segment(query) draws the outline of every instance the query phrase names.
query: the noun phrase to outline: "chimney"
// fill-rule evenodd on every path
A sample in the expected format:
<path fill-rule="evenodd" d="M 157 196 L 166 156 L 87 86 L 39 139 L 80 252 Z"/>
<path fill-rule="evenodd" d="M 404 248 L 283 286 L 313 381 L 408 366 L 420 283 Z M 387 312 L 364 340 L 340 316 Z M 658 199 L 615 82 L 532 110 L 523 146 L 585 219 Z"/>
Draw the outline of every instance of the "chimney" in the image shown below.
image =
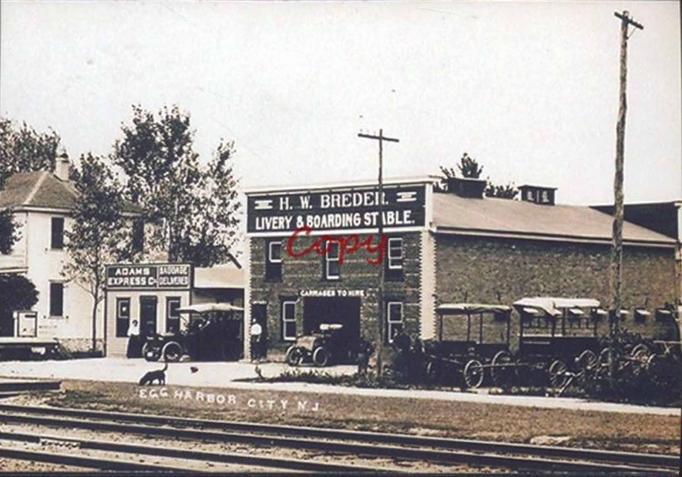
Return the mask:
<path fill-rule="evenodd" d="M 521 200 L 524 201 L 544 205 L 555 205 L 556 188 L 542 186 L 522 185 L 518 187 L 521 193 Z"/>
<path fill-rule="evenodd" d="M 485 189 L 487 185 L 487 181 L 483 179 L 465 178 L 453 178 L 455 177 L 446 179 L 447 187 L 448 191 L 462 197 L 469 198 L 476 198 L 483 199 Z"/>
<path fill-rule="evenodd" d="M 71 164 L 67 154 L 63 152 L 57 156 L 55 164 L 55 168 L 54 173 L 56 177 L 63 181 L 68 181 L 70 174 L 70 168 Z"/>

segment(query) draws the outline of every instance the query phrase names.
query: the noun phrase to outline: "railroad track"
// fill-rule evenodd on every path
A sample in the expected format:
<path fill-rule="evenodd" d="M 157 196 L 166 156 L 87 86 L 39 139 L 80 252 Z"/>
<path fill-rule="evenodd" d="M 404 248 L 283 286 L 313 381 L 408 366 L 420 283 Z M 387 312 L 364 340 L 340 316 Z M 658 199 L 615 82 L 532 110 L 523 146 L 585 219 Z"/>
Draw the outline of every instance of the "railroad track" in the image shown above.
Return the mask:
<path fill-rule="evenodd" d="M 0 404 L 0 422 L 58 428 L 67 428 L 219 443 L 241 443 L 251 445 L 325 452 L 334 454 L 451 465 L 455 464 L 511 470 L 528 470 L 547 472 L 641 474 L 677 475 L 681 463 L 678 456 L 522 444 L 356 431 L 240 422 L 220 421 L 153 415 L 60 408 L 34 407 Z M 239 453 L 215 453 L 164 446 L 153 446 L 87 439 L 70 439 L 77 448 L 152 456 L 161 456 L 198 461 L 230 463 L 267 468 L 313 472 L 377 472 L 377 467 L 320 462 L 310 459 L 283 459 Z M 0 432 L 0 441 L 37 442 L 53 439 L 69 440 L 54 435 L 13 432 Z"/>

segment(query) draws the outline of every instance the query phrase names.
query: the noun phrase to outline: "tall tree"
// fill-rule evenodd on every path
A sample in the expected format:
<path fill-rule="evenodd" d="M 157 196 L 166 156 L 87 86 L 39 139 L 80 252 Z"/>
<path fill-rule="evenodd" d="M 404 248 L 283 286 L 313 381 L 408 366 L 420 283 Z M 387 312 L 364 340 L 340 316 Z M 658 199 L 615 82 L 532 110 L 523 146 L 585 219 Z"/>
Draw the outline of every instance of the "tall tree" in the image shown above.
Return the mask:
<path fill-rule="evenodd" d="M 483 171 L 483 167 L 473 158 L 468 155 L 465 151 L 458 164 L 456 165 L 461 177 L 479 179 Z M 440 169 L 445 178 L 453 178 L 458 176 L 454 168 L 447 168 L 440 165 Z"/>
<path fill-rule="evenodd" d="M 0 187 L 8 177 L 17 172 L 27 172 L 39 170 L 54 170 L 61 139 L 55 131 L 51 130 L 47 132 L 38 132 L 24 122 L 19 126 L 5 118 L 0 118 Z"/>
<path fill-rule="evenodd" d="M 461 176 L 467 178 L 479 179 L 483 171 L 483 166 L 480 165 L 477 160 L 471 157 L 465 152 L 456 166 Z M 509 199 L 513 199 L 518 195 L 518 191 L 512 182 L 503 186 L 492 183 L 488 177 L 486 180 L 486 188 L 484 192 L 487 197 L 492 197 Z M 440 166 L 443 183 L 439 186 L 440 190 L 447 190 L 447 186 L 444 184 L 445 180 L 457 177 L 456 168 Z"/>
<path fill-rule="evenodd" d="M 206 165 L 202 165 L 193 147 L 194 132 L 191 128 L 189 114 L 180 111 L 178 107 L 164 108 L 156 114 L 144 110 L 139 106 L 134 106 L 132 124 L 122 126 L 123 138 L 115 143 L 113 158 L 114 163 L 121 167 L 127 178 L 125 189 L 127 198 L 143 208 L 146 220 L 157 224 L 149 242 L 151 248 L 166 252 L 170 262 L 187 261 L 203 267 L 225 261 L 236 240 L 239 204 L 236 192 L 237 183 L 232 166 L 234 143 L 221 141 L 213 158 Z"/>
<path fill-rule="evenodd" d="M 72 214 L 73 226 L 66 232 L 68 259 L 63 272 L 65 276 L 88 291 L 92 298 L 92 350 L 96 352 L 97 318 L 97 308 L 104 296 L 105 272 L 105 265 L 124 259 L 129 250 L 127 240 L 130 235 L 129 227 L 126 226 L 122 213 L 123 207 L 122 190 L 111 169 L 101 158 L 88 154 L 81 157 L 81 167 L 74 184 L 79 196 Z"/>

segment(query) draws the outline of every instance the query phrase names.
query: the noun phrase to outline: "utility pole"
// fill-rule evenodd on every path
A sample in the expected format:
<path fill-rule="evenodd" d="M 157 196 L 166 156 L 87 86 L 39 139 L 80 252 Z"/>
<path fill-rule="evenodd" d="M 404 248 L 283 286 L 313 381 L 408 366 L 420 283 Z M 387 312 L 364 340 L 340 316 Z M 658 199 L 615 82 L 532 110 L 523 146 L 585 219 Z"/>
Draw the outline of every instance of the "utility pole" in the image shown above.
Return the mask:
<path fill-rule="evenodd" d="M 624 176 L 624 142 L 627 104 L 626 97 L 627 63 L 627 43 L 630 26 L 643 30 L 643 26 L 630 18 L 628 10 L 621 13 L 615 12 L 614 15 L 621 20 L 620 80 L 619 109 L 617 124 L 616 160 L 614 182 L 614 199 L 613 242 L 610 267 L 610 283 L 611 309 L 609 315 L 609 379 L 612 389 L 614 384 L 616 363 L 615 348 L 615 340 L 617 339 L 622 303 L 623 232 L 624 210 L 623 182 Z"/>
<path fill-rule="evenodd" d="M 399 139 L 387 137 L 383 135 L 383 129 L 379 129 L 379 136 L 360 132 L 357 137 L 375 140 L 379 141 L 379 157 L 378 180 L 379 195 L 378 212 L 378 242 L 380 245 L 383 238 L 383 204 L 384 200 L 383 187 L 383 141 L 394 142 L 399 142 Z M 384 333 L 385 326 L 384 321 L 384 265 L 383 260 L 379 265 L 379 278 L 377 298 L 378 306 L 378 336 L 379 338 L 377 346 L 377 376 L 381 377 L 383 373 L 382 367 L 383 365 L 383 347 L 385 338 Z"/>

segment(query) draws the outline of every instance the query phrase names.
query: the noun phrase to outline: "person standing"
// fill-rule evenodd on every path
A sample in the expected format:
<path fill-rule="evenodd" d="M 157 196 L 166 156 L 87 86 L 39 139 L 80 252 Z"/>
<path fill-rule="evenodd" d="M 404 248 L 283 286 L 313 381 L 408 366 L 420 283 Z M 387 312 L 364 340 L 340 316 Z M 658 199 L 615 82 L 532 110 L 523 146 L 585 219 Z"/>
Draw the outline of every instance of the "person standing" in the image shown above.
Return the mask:
<path fill-rule="evenodd" d="M 128 334 L 129 339 L 128 341 L 127 352 L 126 354 L 128 358 L 136 358 L 140 357 L 141 353 L 141 346 L 140 331 L 139 320 L 133 319 L 130 323 L 128 329 Z"/>
<path fill-rule="evenodd" d="M 252 361 L 261 358 L 261 350 L 262 332 L 263 334 L 262 326 L 258 322 L 254 321 L 251 326 L 250 331 L 251 357 Z"/>

